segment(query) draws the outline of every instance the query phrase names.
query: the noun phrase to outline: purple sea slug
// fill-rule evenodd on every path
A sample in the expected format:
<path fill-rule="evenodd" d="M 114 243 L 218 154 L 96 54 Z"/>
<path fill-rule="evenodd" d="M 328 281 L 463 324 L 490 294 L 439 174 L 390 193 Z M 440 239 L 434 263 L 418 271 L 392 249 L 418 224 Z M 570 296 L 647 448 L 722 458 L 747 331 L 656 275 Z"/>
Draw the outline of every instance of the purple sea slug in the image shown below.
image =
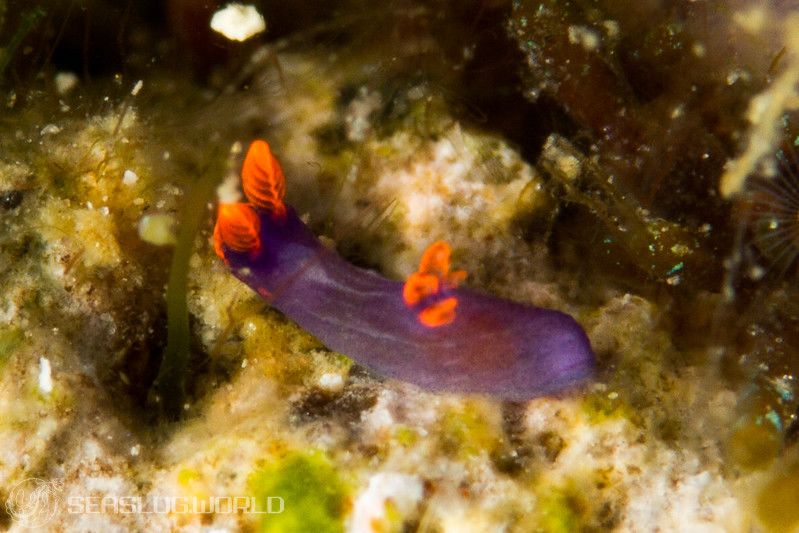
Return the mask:
<path fill-rule="evenodd" d="M 449 272 L 450 247 L 442 240 L 431 245 L 421 258 L 419 270 L 404 283 L 388 279 L 352 265 L 323 245 L 283 200 L 285 185 L 283 171 L 265 141 L 253 141 L 242 168 L 243 189 L 249 203 L 220 203 L 214 237 L 216 253 L 227 263 L 233 274 L 333 350 L 348 356 L 381 375 L 407 381 L 429 390 L 486 394 L 508 400 L 523 400 L 560 391 L 590 378 L 596 362 L 587 335 L 573 318 L 561 312 L 516 303 L 457 286 L 466 274 L 462 271 Z"/>

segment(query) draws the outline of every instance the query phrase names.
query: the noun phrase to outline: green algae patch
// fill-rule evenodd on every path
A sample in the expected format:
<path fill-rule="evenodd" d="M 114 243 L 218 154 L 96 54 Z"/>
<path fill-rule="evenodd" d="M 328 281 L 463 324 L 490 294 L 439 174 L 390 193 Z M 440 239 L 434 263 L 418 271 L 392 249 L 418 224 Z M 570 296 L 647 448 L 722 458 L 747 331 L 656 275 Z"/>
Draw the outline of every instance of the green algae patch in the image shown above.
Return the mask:
<path fill-rule="evenodd" d="M 567 533 L 578 530 L 581 522 L 578 503 L 573 496 L 561 490 L 554 490 L 538 501 L 538 529 L 547 533 Z"/>
<path fill-rule="evenodd" d="M 603 391 L 593 393 L 586 396 L 582 402 L 582 404 L 589 421 L 593 424 L 600 424 L 611 420 L 626 419 L 637 425 L 641 425 L 642 422 L 632 406 L 617 394 L 607 393 Z"/>
<path fill-rule="evenodd" d="M 484 451 L 491 452 L 501 443 L 499 426 L 495 414 L 490 412 L 485 405 L 477 402 L 466 402 L 461 405 L 454 406 L 443 413 L 440 422 L 440 441 L 443 452 L 465 458 L 477 455 Z"/>
<path fill-rule="evenodd" d="M 419 433 L 412 428 L 405 426 L 398 426 L 394 432 L 394 438 L 399 445 L 407 448 L 411 447 L 417 443 L 420 437 Z"/>
<path fill-rule="evenodd" d="M 24 339 L 24 335 L 18 328 L 0 328 L 0 370 L 2 370 L 13 352 L 20 347 Z"/>
<path fill-rule="evenodd" d="M 778 456 L 783 447 L 783 425 L 782 420 L 775 406 L 770 388 L 753 386 L 746 390 L 740 399 L 737 408 L 739 414 L 726 443 L 726 454 L 729 461 L 737 467 L 745 471 L 763 470 L 769 467 Z"/>
<path fill-rule="evenodd" d="M 241 321 L 240 331 L 243 341 L 244 353 L 247 358 L 257 361 L 256 365 L 261 369 L 264 374 L 284 386 L 295 386 L 303 384 L 313 374 L 314 364 L 310 351 L 319 347 L 318 343 L 293 324 L 272 312 L 261 314 L 254 314 Z"/>
<path fill-rule="evenodd" d="M 779 431 L 772 423 L 754 419 L 738 424 L 729 438 L 726 451 L 728 457 L 733 464 L 746 471 L 760 470 L 768 467 L 776 458 L 782 446 L 782 439 Z"/>
<path fill-rule="evenodd" d="M 534 490 L 537 496 L 535 510 L 522 521 L 520 531 L 539 531 L 549 533 L 566 533 L 574 531 L 605 531 L 614 530 L 618 525 L 619 515 L 611 497 L 609 500 L 602 490 L 612 484 L 607 472 L 595 471 L 579 478 L 570 478 L 551 484 L 541 480 Z"/>
<path fill-rule="evenodd" d="M 189 468 L 182 468 L 178 473 L 177 481 L 181 486 L 185 487 L 189 485 L 193 482 L 202 478 L 201 474 L 197 470 Z"/>
<path fill-rule="evenodd" d="M 338 473 L 328 459 L 320 453 L 305 453 L 293 452 L 274 463 L 260 468 L 250 476 L 249 485 L 260 510 L 277 510 L 276 498 L 283 498 L 283 512 L 262 515 L 259 532 L 298 533 L 308 531 L 320 533 L 336 533 L 344 531 L 343 518 L 347 496 L 347 490 Z"/>
<path fill-rule="evenodd" d="M 794 465 L 788 473 L 782 474 L 768 482 L 761 490 L 756 503 L 756 512 L 758 517 L 769 531 L 775 532 L 794 531 L 799 525 L 799 482 L 799 465 Z"/>

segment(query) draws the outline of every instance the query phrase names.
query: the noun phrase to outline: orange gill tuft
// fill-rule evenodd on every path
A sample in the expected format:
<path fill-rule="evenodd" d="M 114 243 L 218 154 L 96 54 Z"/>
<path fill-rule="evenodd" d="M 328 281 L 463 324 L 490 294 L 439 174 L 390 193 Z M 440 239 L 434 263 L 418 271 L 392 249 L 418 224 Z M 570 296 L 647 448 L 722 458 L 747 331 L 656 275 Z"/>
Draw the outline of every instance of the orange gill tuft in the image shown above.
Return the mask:
<path fill-rule="evenodd" d="M 439 292 L 439 278 L 431 274 L 426 274 L 415 272 L 409 276 L 403 288 L 403 300 L 407 306 L 413 306 L 417 304 L 423 299 Z"/>
<path fill-rule="evenodd" d="M 421 258 L 418 271 L 408 277 L 403 288 L 403 299 L 407 307 L 413 307 L 419 304 L 427 297 L 443 293 L 446 289 L 456 287 L 466 278 L 466 272 L 462 270 L 450 272 L 450 262 L 451 250 L 449 245 L 444 241 L 440 240 L 433 243 L 426 249 Z M 453 321 L 455 317 L 455 312 L 458 302 L 456 297 L 451 296 L 430 304 L 418 314 L 418 319 L 423 325 L 432 328 L 447 324 Z"/>
<path fill-rule="evenodd" d="M 450 261 L 451 249 L 447 242 L 440 240 L 429 245 L 421 257 L 418 272 L 425 273 L 435 274 L 442 277 L 446 276 L 450 268 Z"/>
<path fill-rule="evenodd" d="M 429 328 L 433 328 L 445 325 L 450 323 L 454 320 L 456 315 L 455 310 L 458 304 L 457 298 L 453 297 L 448 297 L 433 304 L 423 310 L 418 314 L 418 318 L 421 323 Z"/>

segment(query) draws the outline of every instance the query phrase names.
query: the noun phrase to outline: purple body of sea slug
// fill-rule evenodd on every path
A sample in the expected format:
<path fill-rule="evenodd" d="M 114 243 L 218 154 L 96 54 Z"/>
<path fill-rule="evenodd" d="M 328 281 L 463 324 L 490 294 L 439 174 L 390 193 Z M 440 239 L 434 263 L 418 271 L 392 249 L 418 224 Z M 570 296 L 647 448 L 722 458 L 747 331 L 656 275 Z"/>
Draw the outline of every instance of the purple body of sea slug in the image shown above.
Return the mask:
<path fill-rule="evenodd" d="M 592 375 L 595 365 L 593 352 L 584 331 L 572 317 L 560 312 L 512 302 L 456 286 L 466 274 L 462 271 L 449 272 L 449 246 L 441 240 L 431 245 L 422 257 L 419 268 L 404 284 L 351 265 L 321 243 L 283 200 L 285 185 L 284 174 L 265 141 L 254 141 L 250 147 L 242 169 L 243 189 L 249 203 L 221 203 L 214 235 L 216 253 L 226 262 L 233 274 L 332 349 L 350 357 L 379 374 L 410 382 L 429 390 L 487 394 L 504 399 L 521 400 L 557 392 L 580 383 Z"/>

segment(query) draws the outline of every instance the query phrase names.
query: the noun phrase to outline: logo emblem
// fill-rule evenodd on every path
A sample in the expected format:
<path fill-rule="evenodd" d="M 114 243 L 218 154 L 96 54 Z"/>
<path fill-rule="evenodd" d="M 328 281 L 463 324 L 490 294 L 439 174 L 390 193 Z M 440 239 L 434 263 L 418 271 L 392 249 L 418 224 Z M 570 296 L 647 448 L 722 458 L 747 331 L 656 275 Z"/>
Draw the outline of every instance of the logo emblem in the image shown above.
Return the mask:
<path fill-rule="evenodd" d="M 45 525 L 54 519 L 61 501 L 61 495 L 63 488 L 63 480 L 45 480 L 37 478 L 27 478 L 14 484 L 5 503 L 6 510 L 13 519 L 21 525 L 30 528 L 37 528 Z"/>

